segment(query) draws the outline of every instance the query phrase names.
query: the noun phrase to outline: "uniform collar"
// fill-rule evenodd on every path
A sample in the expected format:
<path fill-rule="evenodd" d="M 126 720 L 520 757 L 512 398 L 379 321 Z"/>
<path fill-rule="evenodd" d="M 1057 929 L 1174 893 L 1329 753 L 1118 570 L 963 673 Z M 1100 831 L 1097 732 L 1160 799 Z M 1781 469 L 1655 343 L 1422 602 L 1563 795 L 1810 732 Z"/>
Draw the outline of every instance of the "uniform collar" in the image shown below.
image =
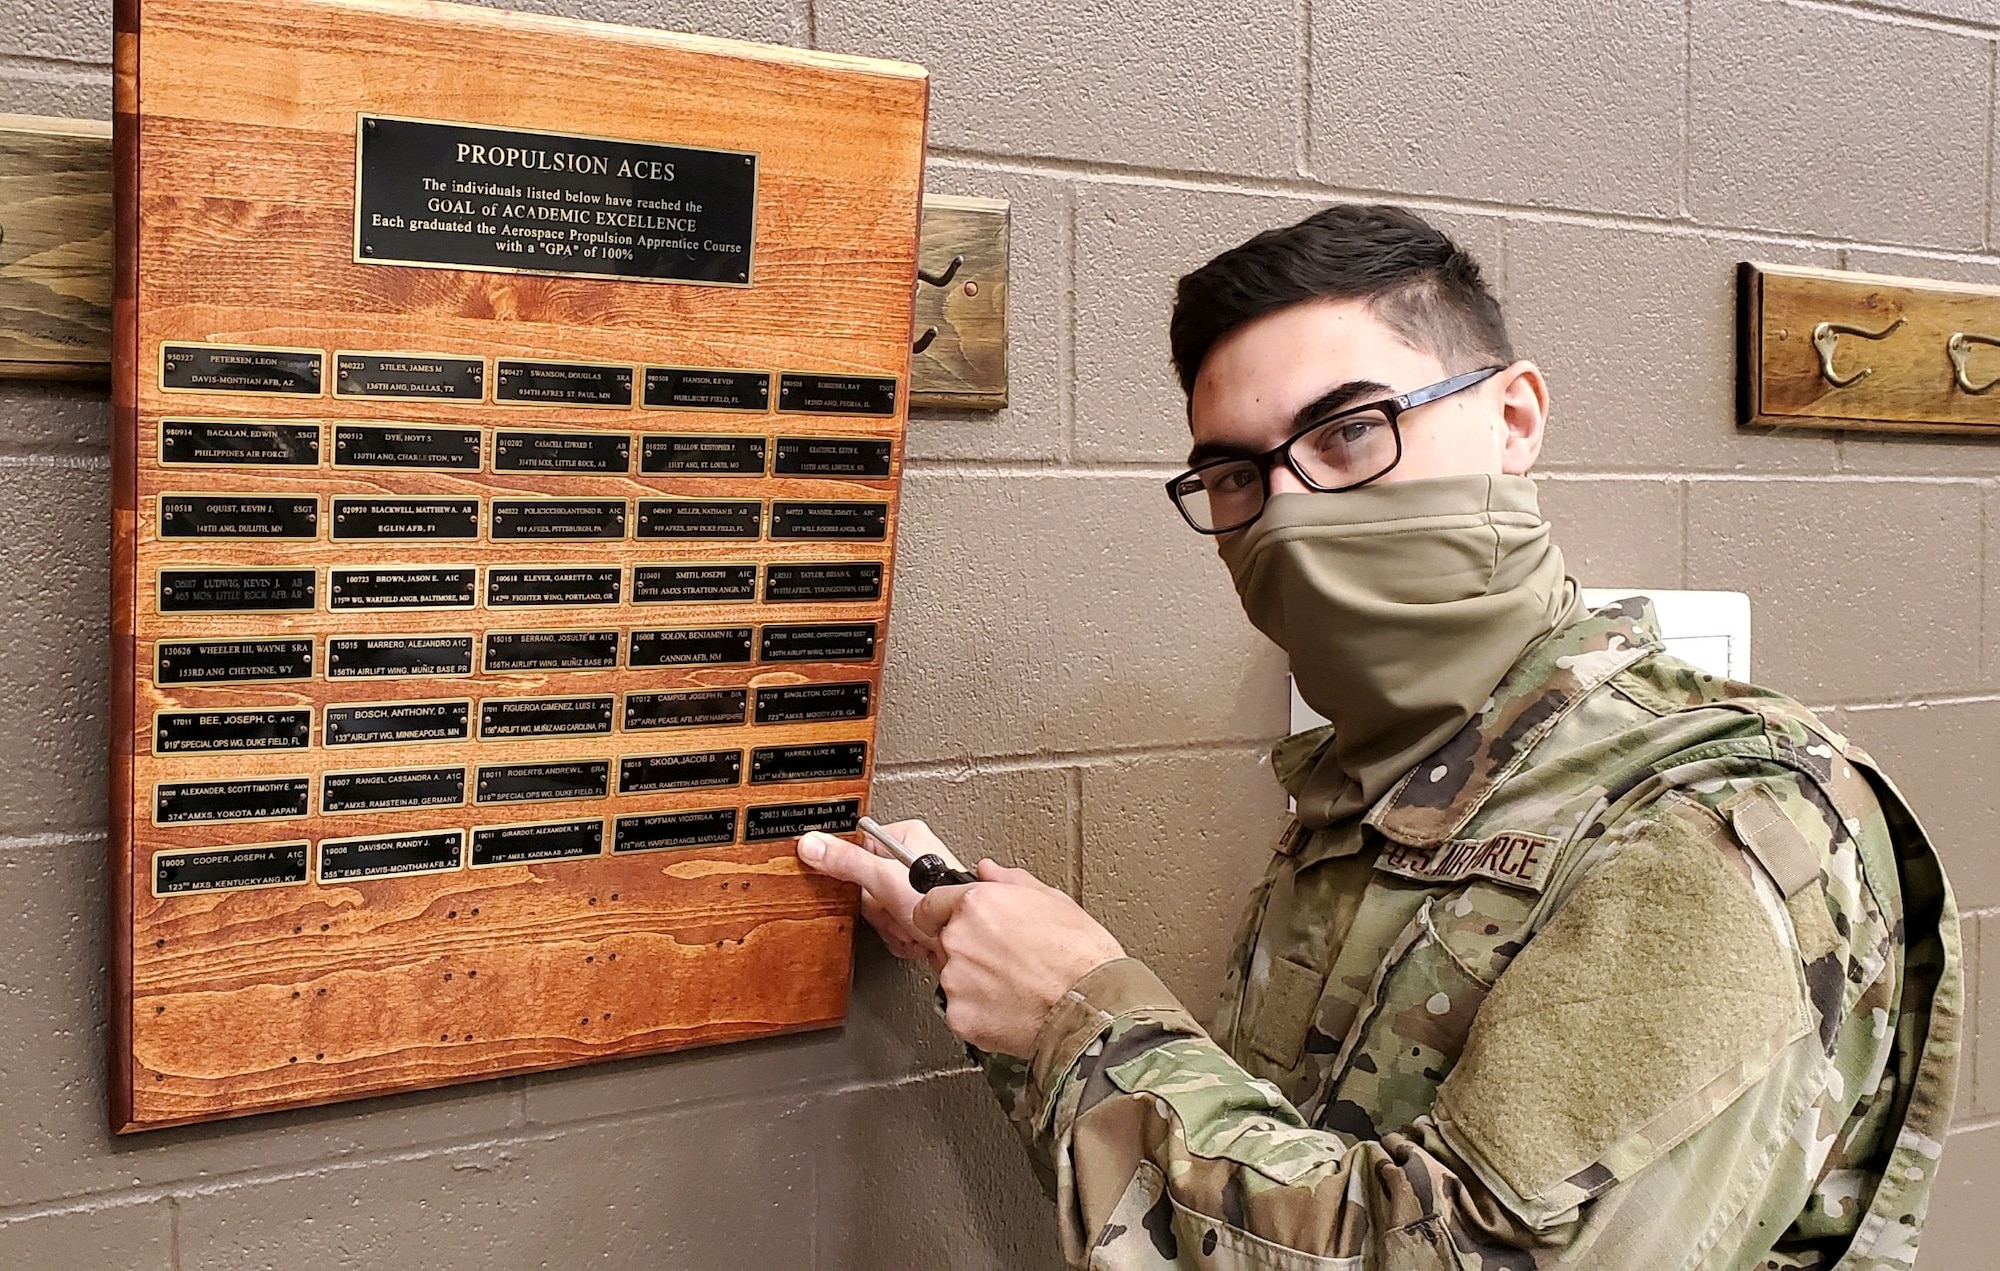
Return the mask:
<path fill-rule="evenodd" d="M 1497 787 L 1523 764 L 1532 750 L 1585 696 L 1620 671 L 1661 648 L 1657 618 L 1648 600 L 1633 596 L 1592 611 L 1527 648 L 1478 714 L 1445 744 L 1412 768 L 1363 818 L 1363 823 L 1395 841 L 1417 848 L 1434 848 L 1459 835 Z M 1292 832 L 1280 847 L 1306 864 L 1321 857 L 1348 854 L 1360 848 L 1361 837 L 1338 823 L 1316 833 Z M 1274 765 L 1281 780 L 1331 737 L 1329 727 L 1289 737 L 1274 751 Z"/>
<path fill-rule="evenodd" d="M 1457 836 L 1501 782 L 1514 773 L 1536 746 L 1589 693 L 1622 670 L 1661 648 L 1658 623 L 1650 601 L 1632 596 L 1591 612 L 1528 647 L 1479 713 L 1441 747 L 1416 765 L 1366 815 L 1363 821 L 1391 839 L 1416 847 L 1433 848 Z"/>

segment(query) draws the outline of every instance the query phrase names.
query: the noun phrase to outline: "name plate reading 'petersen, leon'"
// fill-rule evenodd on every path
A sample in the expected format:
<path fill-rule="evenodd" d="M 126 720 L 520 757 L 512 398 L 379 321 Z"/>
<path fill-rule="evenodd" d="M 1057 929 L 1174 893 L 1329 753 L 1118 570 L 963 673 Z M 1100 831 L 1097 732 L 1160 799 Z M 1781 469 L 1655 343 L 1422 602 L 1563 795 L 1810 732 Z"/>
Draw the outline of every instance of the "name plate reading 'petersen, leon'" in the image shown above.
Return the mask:
<path fill-rule="evenodd" d="M 799 865 L 790 839 L 813 828 L 853 834 L 873 773 L 909 399 L 927 89 L 918 67 L 426 0 L 134 0 L 115 6 L 117 239 L 113 354 L 112 769 L 110 1086 L 118 1130 L 142 1129 L 837 1025 L 848 1004 L 856 900 Z"/>

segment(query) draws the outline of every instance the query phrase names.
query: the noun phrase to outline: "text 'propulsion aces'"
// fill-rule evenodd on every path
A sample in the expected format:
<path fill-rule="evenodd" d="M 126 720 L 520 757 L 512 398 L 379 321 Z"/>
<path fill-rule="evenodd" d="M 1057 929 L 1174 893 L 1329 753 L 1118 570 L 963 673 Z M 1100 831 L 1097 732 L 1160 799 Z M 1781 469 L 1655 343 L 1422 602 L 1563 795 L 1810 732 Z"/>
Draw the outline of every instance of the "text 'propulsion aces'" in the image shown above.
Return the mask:
<path fill-rule="evenodd" d="M 448 5 L 378 0 L 120 0 L 117 16 L 112 1123 L 129 1131 L 832 1025 L 845 1015 L 854 913 L 851 891 L 801 871 L 791 841 L 809 829 L 852 830 L 872 774 L 903 458 L 927 85 L 916 66 Z"/>

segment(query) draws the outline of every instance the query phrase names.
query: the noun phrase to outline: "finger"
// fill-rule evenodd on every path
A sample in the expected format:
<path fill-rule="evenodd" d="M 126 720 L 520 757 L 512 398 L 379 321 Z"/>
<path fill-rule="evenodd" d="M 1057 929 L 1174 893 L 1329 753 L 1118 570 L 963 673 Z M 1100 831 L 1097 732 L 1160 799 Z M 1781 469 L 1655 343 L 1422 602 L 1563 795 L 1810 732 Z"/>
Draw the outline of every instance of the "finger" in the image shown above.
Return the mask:
<path fill-rule="evenodd" d="M 899 915 L 872 893 L 864 890 L 862 894 L 861 912 L 868 922 L 885 941 L 915 946 L 928 951 L 930 943 L 908 923 L 906 915 Z"/>
<path fill-rule="evenodd" d="M 982 859 L 978 864 L 975 871 L 980 881 L 999 882 L 1017 886 L 1029 886 L 1045 890 L 1059 890 L 1050 887 L 1029 870 L 1001 865 L 989 859 Z"/>
<path fill-rule="evenodd" d="M 907 873 L 899 863 L 874 854 L 834 836 L 814 831 L 801 837 L 796 848 L 799 860 L 817 872 L 857 884 L 880 897 L 901 899 L 897 891 L 910 892 Z"/>
<path fill-rule="evenodd" d="M 971 885 L 955 885 L 936 888 L 922 896 L 912 912 L 912 923 L 921 935 L 936 941 L 971 891 Z"/>

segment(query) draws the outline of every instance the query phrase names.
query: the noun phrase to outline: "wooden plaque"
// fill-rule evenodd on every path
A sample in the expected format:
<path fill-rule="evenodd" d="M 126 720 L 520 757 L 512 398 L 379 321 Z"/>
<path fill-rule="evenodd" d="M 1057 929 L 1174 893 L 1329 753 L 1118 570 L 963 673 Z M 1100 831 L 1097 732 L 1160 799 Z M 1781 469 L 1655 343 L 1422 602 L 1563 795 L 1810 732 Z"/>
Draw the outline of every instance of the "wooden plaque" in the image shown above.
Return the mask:
<path fill-rule="evenodd" d="M 410 0 L 120 0 L 117 15 L 113 805 L 113 1124 L 129 1131 L 837 1024 L 845 1014 L 855 896 L 796 867 L 792 841 L 807 828 L 852 829 L 872 768 L 906 410 L 926 94 L 919 67 Z"/>

